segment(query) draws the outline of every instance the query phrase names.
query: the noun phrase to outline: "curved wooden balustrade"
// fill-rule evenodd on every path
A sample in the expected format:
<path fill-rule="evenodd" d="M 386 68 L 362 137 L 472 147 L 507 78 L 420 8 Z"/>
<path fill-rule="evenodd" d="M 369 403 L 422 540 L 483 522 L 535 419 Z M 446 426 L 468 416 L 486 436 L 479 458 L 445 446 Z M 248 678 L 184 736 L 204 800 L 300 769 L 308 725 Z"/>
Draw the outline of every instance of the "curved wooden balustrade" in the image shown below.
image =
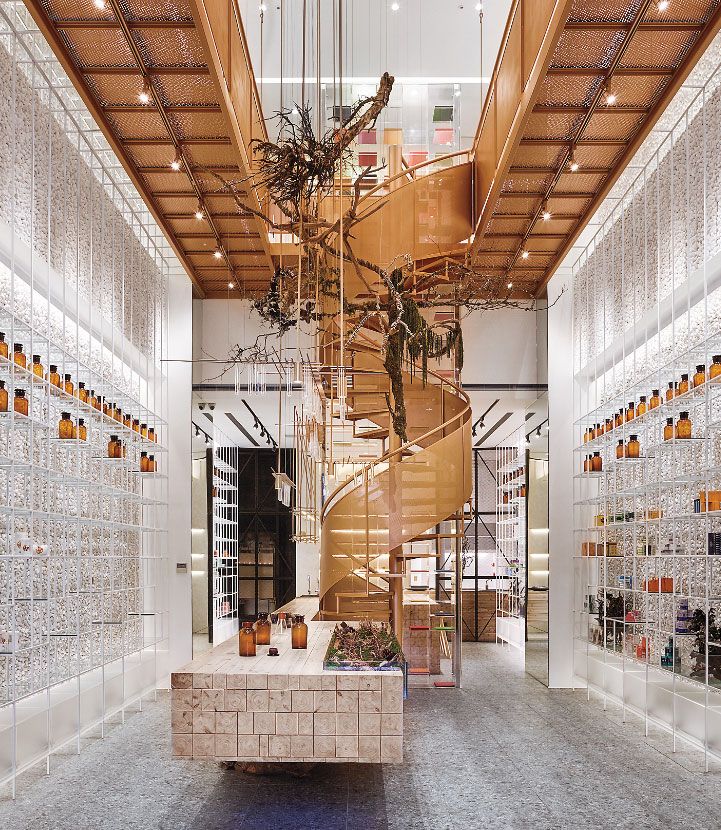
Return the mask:
<path fill-rule="evenodd" d="M 320 617 L 328 620 L 370 618 L 389 621 L 394 587 L 400 591 L 404 561 L 411 554 L 402 552 L 402 547 L 462 510 L 471 492 L 471 410 L 469 398 L 458 386 L 430 370 L 424 387 L 419 369 L 415 375 L 404 373 L 408 419 L 408 442 L 379 456 L 334 490 L 323 507 L 321 524 Z M 385 400 L 388 378 L 380 366 L 381 354 L 366 343 L 355 355 L 352 387 L 348 393 L 349 419 L 378 425 L 364 434 L 369 438 L 383 438 L 389 435 L 389 417 Z"/>

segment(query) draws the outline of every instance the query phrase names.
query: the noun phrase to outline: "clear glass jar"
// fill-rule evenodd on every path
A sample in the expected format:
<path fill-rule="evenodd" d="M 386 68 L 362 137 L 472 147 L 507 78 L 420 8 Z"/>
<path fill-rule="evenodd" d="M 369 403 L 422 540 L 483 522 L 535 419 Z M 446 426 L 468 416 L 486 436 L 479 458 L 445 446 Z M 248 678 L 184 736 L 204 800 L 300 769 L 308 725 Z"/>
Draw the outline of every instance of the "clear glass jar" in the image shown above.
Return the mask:
<path fill-rule="evenodd" d="M 636 409 L 636 416 L 638 417 L 645 414 L 647 411 L 647 407 L 646 396 L 642 395 L 639 399 L 639 403 Z"/>
<path fill-rule="evenodd" d="M 721 376 L 721 355 L 714 355 L 712 359 L 712 363 L 709 369 L 709 379 L 714 379 L 717 377 Z"/>
<path fill-rule="evenodd" d="M 24 389 L 16 389 L 14 396 L 14 411 L 22 415 L 27 416 L 29 415 L 29 403 Z"/>
<path fill-rule="evenodd" d="M 146 451 L 141 451 L 140 460 L 140 473 L 146 473 L 150 470 L 148 468 L 149 462 Z"/>
<path fill-rule="evenodd" d="M 694 388 L 704 384 L 706 380 L 706 370 L 704 364 L 700 364 L 696 366 L 696 371 L 693 377 L 692 382 Z"/>
<path fill-rule="evenodd" d="M 49 367 L 49 371 L 47 377 L 48 382 L 53 386 L 60 388 L 61 384 L 60 378 L 60 374 L 58 373 L 57 366 L 52 363 Z"/>
<path fill-rule="evenodd" d="M 619 459 L 623 458 L 625 454 L 624 442 L 623 439 L 619 439 L 616 449 L 616 458 Z"/>
<path fill-rule="evenodd" d="M 5 381 L 0 380 L 0 412 L 7 412 L 9 403 L 8 396 L 8 392 L 5 386 Z"/>
<path fill-rule="evenodd" d="M 13 349 L 13 360 L 15 364 L 21 366 L 22 368 L 26 368 L 26 356 L 23 351 L 23 346 L 19 343 L 15 343 Z"/>
<path fill-rule="evenodd" d="M 270 624 L 269 614 L 260 612 L 257 616 L 257 620 L 255 625 L 256 645 L 270 645 L 271 641 L 271 622 Z"/>
<path fill-rule="evenodd" d="M 664 441 L 672 440 L 674 433 L 673 417 L 666 418 L 666 423 L 664 427 L 663 435 Z"/>
<path fill-rule="evenodd" d="M 635 405 L 634 401 L 630 401 L 626 410 L 625 417 L 625 421 L 628 422 L 635 418 Z"/>
<path fill-rule="evenodd" d="M 308 627 L 302 615 L 293 615 L 293 624 L 291 630 L 291 635 L 292 649 L 306 649 L 307 647 Z"/>
<path fill-rule="evenodd" d="M 73 439 L 73 423 L 68 412 L 61 412 L 61 418 L 58 425 L 58 438 L 65 440 Z"/>
<path fill-rule="evenodd" d="M 71 374 L 67 373 L 64 376 L 64 382 L 63 387 L 66 394 L 73 396 L 74 394 L 74 385 L 71 379 Z"/>
<path fill-rule="evenodd" d="M 681 412 L 678 420 L 676 424 L 675 435 L 675 439 L 687 439 L 691 438 L 692 432 L 692 425 L 687 412 Z"/>
<path fill-rule="evenodd" d="M 76 395 L 81 402 L 88 403 L 88 392 L 85 388 L 85 382 L 78 382 L 77 388 Z"/>
<path fill-rule="evenodd" d="M 638 435 L 632 434 L 626 446 L 626 458 L 637 459 L 640 457 L 640 444 L 638 440 Z"/>
<path fill-rule="evenodd" d="M 649 410 L 654 409 L 661 405 L 660 390 L 654 389 L 652 391 L 652 395 L 649 401 Z"/>
<path fill-rule="evenodd" d="M 34 375 L 42 379 L 44 376 L 44 368 L 41 362 L 41 355 L 32 355 L 32 370 Z"/>
<path fill-rule="evenodd" d="M 689 377 L 688 373 L 683 373 L 681 376 L 681 380 L 678 384 L 677 389 L 675 395 L 677 396 L 685 394 L 689 391 Z"/>
<path fill-rule="evenodd" d="M 238 650 L 239 656 L 253 657 L 256 656 L 256 650 L 255 633 L 253 627 L 253 623 L 249 621 L 244 621 L 238 636 Z"/>
<path fill-rule="evenodd" d="M 8 344 L 5 339 L 5 333 L 0 331 L 0 357 L 5 358 L 3 359 L 8 359 L 9 353 L 9 348 Z"/>
<path fill-rule="evenodd" d="M 120 449 L 117 435 L 111 435 L 107 447 L 107 457 L 112 459 L 113 458 L 121 457 L 119 453 L 120 453 Z"/>

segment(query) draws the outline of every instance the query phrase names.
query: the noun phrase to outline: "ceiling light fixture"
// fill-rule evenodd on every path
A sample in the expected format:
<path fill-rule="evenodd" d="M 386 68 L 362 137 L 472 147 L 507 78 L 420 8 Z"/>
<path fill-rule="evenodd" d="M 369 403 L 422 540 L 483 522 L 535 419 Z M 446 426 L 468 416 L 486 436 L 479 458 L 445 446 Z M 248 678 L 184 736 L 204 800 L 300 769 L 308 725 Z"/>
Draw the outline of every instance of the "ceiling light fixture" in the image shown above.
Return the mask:
<path fill-rule="evenodd" d="M 215 259 L 221 259 L 223 255 L 221 250 L 220 248 L 216 248 L 213 255 Z"/>
<path fill-rule="evenodd" d="M 228 288 L 230 289 L 234 289 L 234 287 L 235 287 L 233 282 L 229 282 L 228 284 Z"/>
<path fill-rule="evenodd" d="M 668 9 L 669 5 L 669 0 L 659 0 L 658 7 L 658 11 L 660 12 L 664 12 Z"/>
<path fill-rule="evenodd" d="M 483 5 L 481 2 L 478 2 L 477 4 L 476 2 L 475 9 L 478 13 L 479 12 L 483 11 Z"/>
<path fill-rule="evenodd" d="M 182 164 L 182 155 L 178 149 L 174 158 L 170 165 L 171 169 L 175 171 L 180 171 Z"/>
<path fill-rule="evenodd" d="M 529 254 L 528 250 L 523 250 L 521 254 L 522 259 L 526 260 L 527 259 L 529 258 Z"/>
<path fill-rule="evenodd" d="M 204 212 L 203 207 L 201 202 L 198 202 L 198 205 L 195 214 L 195 218 L 199 221 L 203 220 L 205 215 Z"/>
<path fill-rule="evenodd" d="M 543 221 L 548 221 L 552 218 L 552 214 L 547 210 L 549 209 L 545 209 L 542 214 L 542 217 Z"/>
<path fill-rule="evenodd" d="M 615 104 L 617 100 L 617 97 L 615 93 L 607 93 L 606 98 L 606 103 L 611 106 Z"/>
<path fill-rule="evenodd" d="M 513 284 L 510 280 L 507 284 L 507 288 L 512 290 Z"/>
<path fill-rule="evenodd" d="M 569 167 L 571 172 L 575 172 L 579 169 L 579 165 L 574 156 L 572 151 L 568 160 Z"/>
<path fill-rule="evenodd" d="M 150 103 L 151 99 L 151 89 L 149 81 L 144 79 L 142 90 L 138 93 L 138 98 L 141 104 L 146 104 Z"/>
<path fill-rule="evenodd" d="M 260 3 L 259 8 L 259 9 L 261 13 L 265 13 L 267 10 L 267 5 L 264 3 Z"/>
<path fill-rule="evenodd" d="M 394 13 L 395 12 L 399 11 L 401 5 L 397 2 L 393 2 L 391 5 L 391 9 Z"/>
<path fill-rule="evenodd" d="M 99 10 L 105 10 L 106 5 L 105 0 L 94 0 L 94 6 Z"/>

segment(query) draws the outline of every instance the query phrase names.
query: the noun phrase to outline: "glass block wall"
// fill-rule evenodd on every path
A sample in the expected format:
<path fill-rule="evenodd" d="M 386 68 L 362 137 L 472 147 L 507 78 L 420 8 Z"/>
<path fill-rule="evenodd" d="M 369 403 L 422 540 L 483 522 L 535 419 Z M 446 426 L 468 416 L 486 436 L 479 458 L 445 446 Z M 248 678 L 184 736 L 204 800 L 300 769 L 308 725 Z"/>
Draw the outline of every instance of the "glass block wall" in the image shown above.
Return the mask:
<path fill-rule="evenodd" d="M 166 556 L 167 467 L 166 387 L 162 360 L 166 349 L 169 259 L 159 232 L 21 3 L 0 3 L 0 71 L 5 89 L 0 99 L 0 397 L 0 782 L 13 784 L 17 773 L 42 760 L 49 766 L 52 752 L 69 743 L 78 747 L 85 730 L 103 731 L 106 719 L 155 689 L 158 651 L 167 641 Z"/>

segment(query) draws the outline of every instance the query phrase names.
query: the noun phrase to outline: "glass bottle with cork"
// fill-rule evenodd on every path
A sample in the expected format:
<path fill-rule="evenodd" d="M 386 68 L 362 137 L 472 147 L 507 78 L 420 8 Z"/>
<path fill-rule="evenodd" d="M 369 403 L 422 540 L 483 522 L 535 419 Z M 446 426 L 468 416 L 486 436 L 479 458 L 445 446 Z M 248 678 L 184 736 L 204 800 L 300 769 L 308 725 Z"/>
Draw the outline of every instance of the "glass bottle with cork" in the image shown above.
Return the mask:
<path fill-rule="evenodd" d="M 58 437 L 63 440 L 69 440 L 73 438 L 73 423 L 68 412 L 61 412 L 61 418 L 58 425 Z"/>
<path fill-rule="evenodd" d="M 721 376 L 721 355 L 714 355 L 712 358 L 712 363 L 709 369 L 709 379 L 714 379 Z"/>
<path fill-rule="evenodd" d="M 1 357 L 7 360 L 9 355 L 9 346 L 5 339 L 5 333 L 0 331 L 0 357 Z"/>
<path fill-rule="evenodd" d="M 255 624 L 256 644 L 259 645 L 270 645 L 271 641 L 271 625 L 268 613 L 259 612 L 257 615 L 257 620 Z"/>
<path fill-rule="evenodd" d="M 32 367 L 33 375 L 42 379 L 44 376 L 44 367 L 41 362 L 41 355 L 32 355 Z"/>
<path fill-rule="evenodd" d="M 679 396 L 684 394 L 689 391 L 689 373 L 682 373 L 681 378 L 676 391 L 675 396 Z"/>
<path fill-rule="evenodd" d="M 23 345 L 20 343 L 15 343 L 13 347 L 13 360 L 15 364 L 23 368 L 26 368 L 26 356 L 23 351 Z"/>
<path fill-rule="evenodd" d="M 253 623 L 249 621 L 244 621 L 238 636 L 238 640 L 239 656 L 252 657 L 256 656 L 256 647 L 255 632 L 253 628 Z"/>
<path fill-rule="evenodd" d="M 674 434 L 674 430 L 673 417 L 666 418 L 666 423 L 664 427 L 663 434 L 664 442 L 672 439 Z"/>
<path fill-rule="evenodd" d="M 57 369 L 57 365 L 53 364 L 50 364 L 49 369 L 47 376 L 48 382 L 53 386 L 57 388 L 61 388 L 60 375 Z"/>
<path fill-rule="evenodd" d="M 632 434 L 626 446 L 625 455 L 626 458 L 634 459 L 638 459 L 640 456 L 640 444 L 638 440 L 638 435 Z"/>
<path fill-rule="evenodd" d="M 593 456 L 591 460 L 591 472 L 602 472 L 602 458 L 600 452 L 601 451 L 593 452 Z"/>
<path fill-rule="evenodd" d="M 625 453 L 624 443 L 624 439 L 619 439 L 616 449 L 616 458 L 619 459 L 623 458 Z"/>
<path fill-rule="evenodd" d="M 665 395 L 666 402 L 671 401 L 675 397 L 677 384 L 674 382 L 669 382 Z"/>
<path fill-rule="evenodd" d="M 653 389 L 651 397 L 649 401 L 649 410 L 654 409 L 661 405 L 660 389 Z"/>
<path fill-rule="evenodd" d="M 148 456 L 146 451 L 141 451 L 140 458 L 140 473 L 147 473 L 149 470 L 149 463 Z"/>
<path fill-rule="evenodd" d="M 154 455 L 149 455 L 148 460 L 148 472 L 153 473 L 157 472 L 156 471 L 156 461 Z"/>
<path fill-rule="evenodd" d="M 625 422 L 629 422 L 635 418 L 635 405 L 634 401 L 630 401 L 626 410 L 625 417 Z"/>
<path fill-rule="evenodd" d="M 77 398 L 82 402 L 88 404 L 88 392 L 85 387 L 85 383 L 81 381 L 82 382 L 78 382 L 76 393 Z"/>
<path fill-rule="evenodd" d="M 693 387 L 695 388 L 700 386 L 704 384 L 706 380 L 706 371 L 705 364 L 700 364 L 696 366 L 696 371 L 692 379 Z"/>
<path fill-rule="evenodd" d="M 641 395 L 639 399 L 639 403 L 636 409 L 636 417 L 639 417 L 647 413 L 647 399 L 645 395 Z"/>
<path fill-rule="evenodd" d="M 87 441 L 87 428 L 85 424 L 84 419 L 79 418 L 77 423 L 77 427 L 74 427 L 73 432 L 73 438 L 77 438 L 82 441 Z"/>
<path fill-rule="evenodd" d="M 119 444 L 117 435 L 111 435 L 107 447 L 107 457 L 111 459 L 118 458 L 122 456 L 120 454 L 121 450 Z"/>
<path fill-rule="evenodd" d="M 5 386 L 5 381 L 0 379 L 0 412 L 8 412 L 8 392 Z"/>
<path fill-rule="evenodd" d="M 304 616 L 298 614 L 293 616 L 293 624 L 291 630 L 291 635 L 292 649 L 307 649 L 308 626 L 304 621 Z"/>
<path fill-rule="evenodd" d="M 29 416 L 29 403 L 24 389 L 16 388 L 14 395 L 14 411 L 19 414 L 26 416 Z"/>

